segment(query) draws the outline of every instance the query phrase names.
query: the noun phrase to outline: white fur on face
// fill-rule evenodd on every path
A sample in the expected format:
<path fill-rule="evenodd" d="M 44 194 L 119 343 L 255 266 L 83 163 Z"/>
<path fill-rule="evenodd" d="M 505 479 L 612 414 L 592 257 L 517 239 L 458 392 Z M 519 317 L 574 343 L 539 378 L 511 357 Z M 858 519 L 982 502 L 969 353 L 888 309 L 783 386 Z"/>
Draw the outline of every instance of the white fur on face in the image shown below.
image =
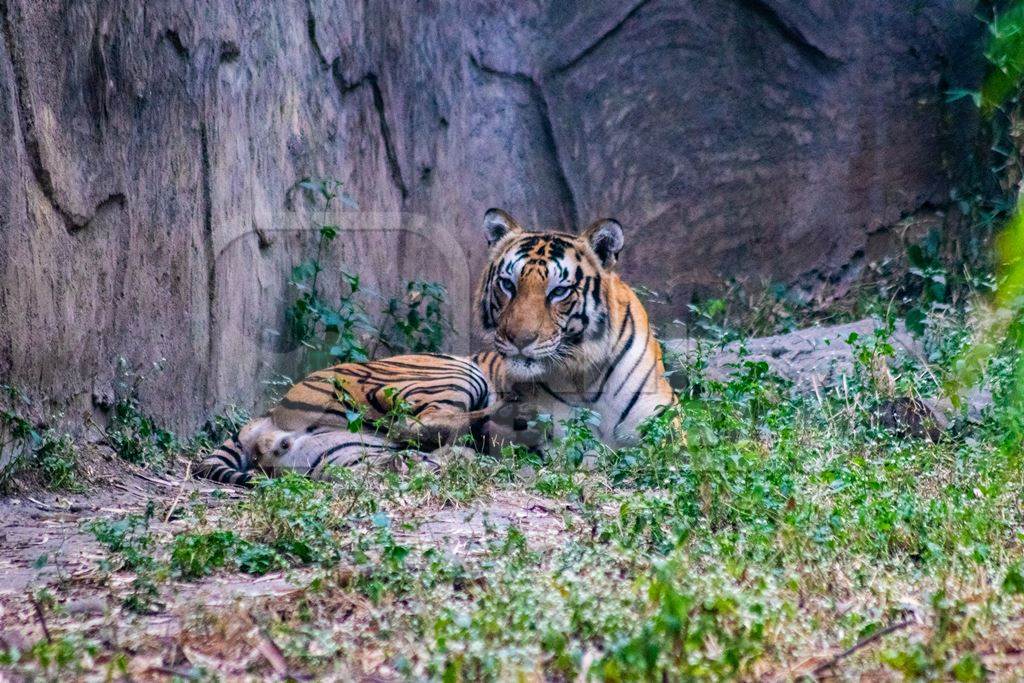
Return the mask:
<path fill-rule="evenodd" d="M 506 357 L 506 371 L 509 378 L 513 381 L 527 381 L 536 379 L 544 375 L 548 370 L 547 364 L 543 361 L 533 360 L 517 356 Z"/>

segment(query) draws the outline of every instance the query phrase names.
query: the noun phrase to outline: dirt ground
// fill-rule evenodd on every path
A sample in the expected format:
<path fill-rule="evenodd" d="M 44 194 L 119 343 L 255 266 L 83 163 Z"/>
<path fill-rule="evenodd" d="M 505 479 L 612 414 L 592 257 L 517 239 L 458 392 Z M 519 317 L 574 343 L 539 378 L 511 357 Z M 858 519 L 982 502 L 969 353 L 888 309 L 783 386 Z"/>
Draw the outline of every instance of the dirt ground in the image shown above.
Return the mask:
<path fill-rule="evenodd" d="M 259 614 L 284 597 L 302 595 L 314 572 L 310 569 L 292 569 L 259 576 L 227 572 L 187 583 L 171 580 L 160 585 L 161 609 L 142 615 L 128 613 L 113 596 L 134 578 L 134 573 L 105 571 L 100 563 L 109 554 L 83 526 L 90 520 L 142 513 L 152 500 L 156 510 L 150 529 L 156 537 L 164 541 L 185 528 L 185 521 L 176 519 L 184 502 L 206 504 L 208 518 L 215 519 L 233 502 L 248 494 L 243 490 L 191 478 L 186 463 L 179 463 L 170 474 L 153 474 L 98 451 L 83 458 L 89 483 L 86 492 L 69 494 L 28 489 L 0 500 L 0 650 L 15 648 L 24 652 L 31 644 L 68 631 L 87 633 L 102 644 L 101 653 L 90 663 L 96 680 L 107 679 L 107 671 L 130 680 L 192 679 L 197 666 L 226 678 L 251 677 L 254 670 L 286 678 L 291 677 L 276 646 L 259 626 Z M 454 554 L 470 554 L 483 547 L 487 534 L 515 523 L 532 544 L 553 543 L 564 528 L 565 504 L 529 495 L 499 493 L 471 506 L 420 511 L 415 520 L 403 520 L 396 539 L 407 545 L 432 546 Z M 361 671 L 353 677 L 368 680 L 389 680 L 397 676 L 367 652 Z M 363 599 L 338 594 L 338 604 L 347 604 L 345 617 L 357 629 L 360 610 L 370 609 Z M 33 596 L 46 587 L 57 597 L 57 607 L 37 606 Z M 0 666 L 0 681 L 18 680 Z M 212 621 L 222 638 L 208 638 Z"/>

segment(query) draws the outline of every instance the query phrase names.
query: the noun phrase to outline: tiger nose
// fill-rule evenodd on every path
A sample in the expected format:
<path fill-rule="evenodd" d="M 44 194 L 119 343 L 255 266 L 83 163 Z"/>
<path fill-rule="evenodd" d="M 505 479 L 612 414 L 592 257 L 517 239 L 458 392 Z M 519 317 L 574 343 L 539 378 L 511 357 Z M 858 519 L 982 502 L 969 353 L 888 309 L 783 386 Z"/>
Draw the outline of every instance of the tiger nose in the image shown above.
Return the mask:
<path fill-rule="evenodd" d="M 521 352 L 538 339 L 538 332 L 523 332 L 513 336 L 511 340 L 515 347 Z"/>

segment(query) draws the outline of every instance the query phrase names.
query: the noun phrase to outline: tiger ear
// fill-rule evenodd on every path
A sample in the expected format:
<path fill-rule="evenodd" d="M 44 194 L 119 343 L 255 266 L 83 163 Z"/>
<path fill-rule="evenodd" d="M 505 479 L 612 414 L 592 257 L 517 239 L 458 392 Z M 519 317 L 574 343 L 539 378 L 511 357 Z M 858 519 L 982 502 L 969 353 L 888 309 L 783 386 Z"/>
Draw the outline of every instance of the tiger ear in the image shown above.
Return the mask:
<path fill-rule="evenodd" d="M 510 233 L 522 231 L 521 227 L 510 214 L 501 209 L 495 208 L 491 208 L 484 214 L 483 229 L 489 246 L 492 246 L 506 235 Z"/>
<path fill-rule="evenodd" d="M 615 219 L 602 219 L 595 222 L 584 231 L 583 235 L 605 268 L 610 268 L 614 266 L 624 243 L 623 231 L 621 226 Z"/>

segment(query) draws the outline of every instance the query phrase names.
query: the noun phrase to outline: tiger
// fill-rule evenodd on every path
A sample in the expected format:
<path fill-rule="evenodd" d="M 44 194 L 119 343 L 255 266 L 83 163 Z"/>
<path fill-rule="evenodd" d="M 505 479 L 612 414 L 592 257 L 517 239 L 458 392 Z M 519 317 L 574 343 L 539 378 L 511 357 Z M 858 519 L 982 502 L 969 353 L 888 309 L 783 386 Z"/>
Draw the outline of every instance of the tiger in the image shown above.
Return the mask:
<path fill-rule="evenodd" d="M 543 413 L 552 417 L 555 438 L 565 432 L 561 425 L 579 408 L 589 409 L 602 417 L 594 435 L 611 447 L 630 445 L 638 440 L 637 426 L 643 421 L 676 401 L 666 376 L 661 350 L 644 307 L 634 291 L 614 271 L 624 242 L 622 226 L 613 219 L 599 219 L 578 235 L 562 232 L 542 232 L 524 229 L 508 212 L 495 208 L 484 213 L 483 228 L 488 245 L 487 264 L 479 280 L 474 299 L 477 309 L 475 316 L 483 342 L 504 359 L 506 378 L 519 400 L 518 431 L 529 417 Z"/>
<path fill-rule="evenodd" d="M 411 354 L 360 363 L 342 363 L 314 372 L 292 386 L 275 406 L 260 417 L 251 421 L 202 460 L 196 471 L 197 476 L 227 484 L 248 485 L 257 472 L 273 475 L 288 471 L 300 472 L 315 479 L 328 479 L 332 468 L 364 465 L 379 466 L 412 455 L 429 465 L 435 465 L 427 451 L 468 438 L 480 449 L 486 449 L 488 418 L 504 405 L 505 378 L 503 357 L 495 352 L 485 352 L 466 357 L 436 354 Z"/>

